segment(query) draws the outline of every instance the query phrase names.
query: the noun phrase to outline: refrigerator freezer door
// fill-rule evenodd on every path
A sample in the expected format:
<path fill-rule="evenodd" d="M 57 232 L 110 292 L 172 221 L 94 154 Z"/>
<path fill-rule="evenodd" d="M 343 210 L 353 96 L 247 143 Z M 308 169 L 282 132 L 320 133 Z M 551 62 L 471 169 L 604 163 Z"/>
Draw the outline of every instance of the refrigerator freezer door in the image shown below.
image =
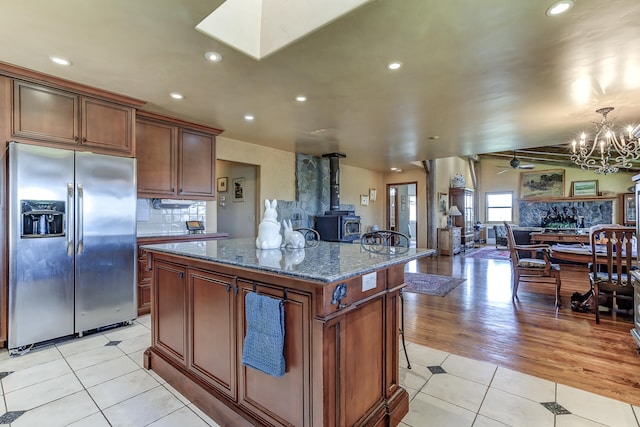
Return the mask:
<path fill-rule="evenodd" d="M 135 159 L 82 152 L 76 152 L 76 243 L 75 247 L 76 267 L 76 278 L 75 332 L 82 332 L 104 326 L 135 319 L 137 315 L 135 287 L 136 249 L 136 167 Z"/>
<path fill-rule="evenodd" d="M 8 348 L 12 349 L 26 345 L 74 333 L 74 297 L 73 252 L 67 250 L 68 239 L 73 244 L 73 225 L 73 194 L 66 191 L 74 182 L 74 152 L 22 144 L 9 143 L 9 263 Z M 40 238 L 21 237 L 22 219 L 21 200 L 63 201 L 65 206 L 64 227 L 64 236 Z"/>

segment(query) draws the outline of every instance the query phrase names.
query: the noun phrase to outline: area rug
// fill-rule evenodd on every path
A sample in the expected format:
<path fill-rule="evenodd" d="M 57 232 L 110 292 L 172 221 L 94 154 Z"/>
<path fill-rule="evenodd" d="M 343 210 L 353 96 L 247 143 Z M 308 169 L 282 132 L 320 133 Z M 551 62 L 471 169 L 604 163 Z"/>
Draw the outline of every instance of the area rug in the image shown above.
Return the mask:
<path fill-rule="evenodd" d="M 510 260 L 510 253 L 508 249 L 498 249 L 491 247 L 484 247 L 476 250 L 467 252 L 465 256 L 467 257 L 487 259 L 501 259 Z"/>
<path fill-rule="evenodd" d="M 413 273 L 407 272 L 405 275 L 405 281 L 406 285 L 404 291 L 408 292 L 424 294 L 444 297 L 446 295 L 452 290 L 465 281 L 466 279 L 437 275 L 420 273 Z"/>

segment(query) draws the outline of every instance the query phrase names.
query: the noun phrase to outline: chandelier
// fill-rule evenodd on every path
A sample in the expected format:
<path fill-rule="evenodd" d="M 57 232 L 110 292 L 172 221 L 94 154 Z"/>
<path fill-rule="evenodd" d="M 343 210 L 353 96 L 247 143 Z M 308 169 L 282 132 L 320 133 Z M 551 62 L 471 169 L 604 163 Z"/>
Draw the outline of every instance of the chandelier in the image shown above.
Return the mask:
<path fill-rule="evenodd" d="M 607 114 L 612 111 L 614 107 L 605 107 L 595 111 L 603 116 L 600 122 L 594 122 L 597 131 L 591 144 L 586 141 L 587 135 L 583 132 L 577 144 L 575 139 L 571 142 L 572 148 L 571 160 L 582 169 L 593 169 L 596 174 L 605 174 L 615 173 L 621 168 L 632 168 L 632 161 L 640 158 L 640 142 L 631 125 L 627 127 L 627 136 L 622 131 L 617 136 L 612 123 L 607 120 Z"/>

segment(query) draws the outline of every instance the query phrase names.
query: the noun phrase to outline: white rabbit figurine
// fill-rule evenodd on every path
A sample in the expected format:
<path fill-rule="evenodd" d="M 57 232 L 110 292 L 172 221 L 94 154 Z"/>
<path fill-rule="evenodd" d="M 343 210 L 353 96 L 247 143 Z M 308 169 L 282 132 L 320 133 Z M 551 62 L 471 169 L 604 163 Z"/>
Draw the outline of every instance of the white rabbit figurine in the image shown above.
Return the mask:
<path fill-rule="evenodd" d="M 284 257 L 285 271 L 289 271 L 293 270 L 293 267 L 299 264 L 304 260 L 305 256 L 305 249 L 290 249 L 286 248 L 284 252 Z"/>
<path fill-rule="evenodd" d="M 277 200 L 275 199 L 271 202 L 267 199 L 265 199 L 265 209 L 263 218 L 259 225 L 258 236 L 256 240 L 256 247 L 259 249 L 279 249 L 282 241 L 282 237 L 280 233 L 281 225 L 277 219 L 277 213 L 276 209 L 277 205 Z"/>
<path fill-rule="evenodd" d="M 276 250 L 270 249 L 266 250 L 256 249 L 256 257 L 260 266 L 265 267 L 270 267 L 278 269 L 281 269 L 282 252 L 280 249 Z"/>
<path fill-rule="evenodd" d="M 292 225 L 290 220 L 283 220 L 284 232 L 284 247 L 288 248 L 297 249 L 301 249 L 305 247 L 305 239 L 302 233 L 293 230 Z"/>

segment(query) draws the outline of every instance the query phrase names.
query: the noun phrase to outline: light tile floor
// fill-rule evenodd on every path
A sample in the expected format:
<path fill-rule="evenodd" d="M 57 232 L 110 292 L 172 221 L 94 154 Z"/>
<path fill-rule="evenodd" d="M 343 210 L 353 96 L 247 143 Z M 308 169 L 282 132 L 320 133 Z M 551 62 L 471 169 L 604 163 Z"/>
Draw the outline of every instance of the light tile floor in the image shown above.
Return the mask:
<path fill-rule="evenodd" d="M 3 398 L 0 402 L 0 425 L 23 426 L 54 426 L 97 427 L 105 426 L 202 427 L 218 425 L 152 371 L 142 368 L 142 354 L 150 344 L 150 316 L 142 316 L 132 325 L 113 329 L 35 349 L 21 356 L 9 356 L 6 350 L 0 352 L 0 384 Z M 400 371 L 402 384 L 410 394 L 410 412 L 403 420 L 403 427 L 442 427 L 547 426 L 551 427 L 592 426 L 639 427 L 640 408 L 483 362 L 472 360 L 409 342 L 407 349 L 413 368 L 408 370 L 402 353 Z"/>

